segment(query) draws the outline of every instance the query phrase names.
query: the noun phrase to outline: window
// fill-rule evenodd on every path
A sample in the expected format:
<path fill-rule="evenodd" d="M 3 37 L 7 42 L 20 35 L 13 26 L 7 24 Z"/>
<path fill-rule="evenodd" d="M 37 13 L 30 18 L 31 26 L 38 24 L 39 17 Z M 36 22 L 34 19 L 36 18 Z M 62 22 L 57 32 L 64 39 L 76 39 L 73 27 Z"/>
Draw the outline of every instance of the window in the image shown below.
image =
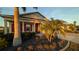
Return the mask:
<path fill-rule="evenodd" d="M 26 31 L 31 31 L 31 26 L 32 25 L 28 24 L 26 26 Z"/>

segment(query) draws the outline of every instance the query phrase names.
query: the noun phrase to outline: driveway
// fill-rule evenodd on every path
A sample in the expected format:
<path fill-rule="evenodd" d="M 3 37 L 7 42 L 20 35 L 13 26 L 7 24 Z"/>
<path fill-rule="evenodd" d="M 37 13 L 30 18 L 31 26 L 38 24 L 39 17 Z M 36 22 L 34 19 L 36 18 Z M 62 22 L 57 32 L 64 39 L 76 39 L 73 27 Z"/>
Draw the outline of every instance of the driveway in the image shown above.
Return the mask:
<path fill-rule="evenodd" d="M 65 38 L 63 35 L 60 35 L 61 38 L 72 42 L 77 43 L 79 44 L 79 33 L 66 33 L 66 34 Z"/>

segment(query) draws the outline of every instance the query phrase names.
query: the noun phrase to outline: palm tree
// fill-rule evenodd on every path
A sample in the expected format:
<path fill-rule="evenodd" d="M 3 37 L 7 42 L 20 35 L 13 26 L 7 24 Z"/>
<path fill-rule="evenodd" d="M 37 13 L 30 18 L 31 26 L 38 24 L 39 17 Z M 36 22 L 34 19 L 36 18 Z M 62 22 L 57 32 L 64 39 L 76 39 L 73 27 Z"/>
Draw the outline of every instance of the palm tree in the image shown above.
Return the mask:
<path fill-rule="evenodd" d="M 54 20 L 52 17 L 50 21 L 48 20 L 47 20 L 43 22 L 42 22 L 40 27 L 41 31 L 46 37 L 49 41 L 53 40 L 51 39 L 57 36 L 58 38 L 58 34 L 62 34 L 65 35 L 65 30 L 63 21 L 59 20 Z"/>
<path fill-rule="evenodd" d="M 74 32 L 76 30 L 76 26 L 75 28 L 74 24 L 68 24 L 67 27 L 67 31 L 72 32 Z"/>
<path fill-rule="evenodd" d="M 19 19 L 19 7 L 14 7 L 14 37 L 13 42 L 13 46 L 17 46 L 21 44 L 22 44 L 21 37 L 20 29 L 20 25 L 19 22 L 20 24 Z M 27 10 L 25 8 L 25 7 L 22 7 L 23 11 Z"/>
<path fill-rule="evenodd" d="M 74 31 L 76 31 L 76 23 L 78 22 L 74 21 Z"/>
<path fill-rule="evenodd" d="M 19 19 L 19 7 L 14 7 L 14 37 L 13 42 L 13 46 L 17 46 L 22 44 L 21 37 L 20 25 L 19 22 L 20 24 Z M 25 6 L 24 8 L 23 6 L 22 8 L 25 13 L 26 9 Z M 36 7 L 32 7 L 36 9 L 38 8 Z"/>
<path fill-rule="evenodd" d="M 74 26 L 76 26 L 76 21 L 73 22 Z"/>

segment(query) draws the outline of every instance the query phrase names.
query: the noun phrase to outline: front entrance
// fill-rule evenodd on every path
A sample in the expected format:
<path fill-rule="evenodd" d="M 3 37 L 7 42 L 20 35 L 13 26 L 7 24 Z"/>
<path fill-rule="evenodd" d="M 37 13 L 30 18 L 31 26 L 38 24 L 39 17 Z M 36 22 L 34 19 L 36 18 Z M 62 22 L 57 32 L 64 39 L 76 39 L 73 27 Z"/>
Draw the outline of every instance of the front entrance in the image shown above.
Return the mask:
<path fill-rule="evenodd" d="M 37 22 L 35 25 L 36 29 L 35 27 L 35 32 L 40 32 L 39 29 L 39 24 Z"/>

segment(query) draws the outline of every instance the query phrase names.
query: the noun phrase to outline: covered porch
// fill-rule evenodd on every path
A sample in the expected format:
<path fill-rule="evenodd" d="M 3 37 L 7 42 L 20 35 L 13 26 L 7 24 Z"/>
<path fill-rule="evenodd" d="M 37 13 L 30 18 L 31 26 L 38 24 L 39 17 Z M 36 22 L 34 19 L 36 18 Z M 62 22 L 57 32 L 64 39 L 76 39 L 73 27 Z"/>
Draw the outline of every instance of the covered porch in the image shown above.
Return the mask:
<path fill-rule="evenodd" d="M 40 23 L 41 23 L 40 19 L 38 19 L 27 17 L 20 17 L 19 20 L 20 24 L 19 22 L 20 26 L 21 33 L 22 32 L 40 32 Z M 4 34 L 11 33 L 15 32 L 14 31 L 14 23 L 13 16 L 9 15 L 7 16 L 1 16 L 4 20 Z"/>

